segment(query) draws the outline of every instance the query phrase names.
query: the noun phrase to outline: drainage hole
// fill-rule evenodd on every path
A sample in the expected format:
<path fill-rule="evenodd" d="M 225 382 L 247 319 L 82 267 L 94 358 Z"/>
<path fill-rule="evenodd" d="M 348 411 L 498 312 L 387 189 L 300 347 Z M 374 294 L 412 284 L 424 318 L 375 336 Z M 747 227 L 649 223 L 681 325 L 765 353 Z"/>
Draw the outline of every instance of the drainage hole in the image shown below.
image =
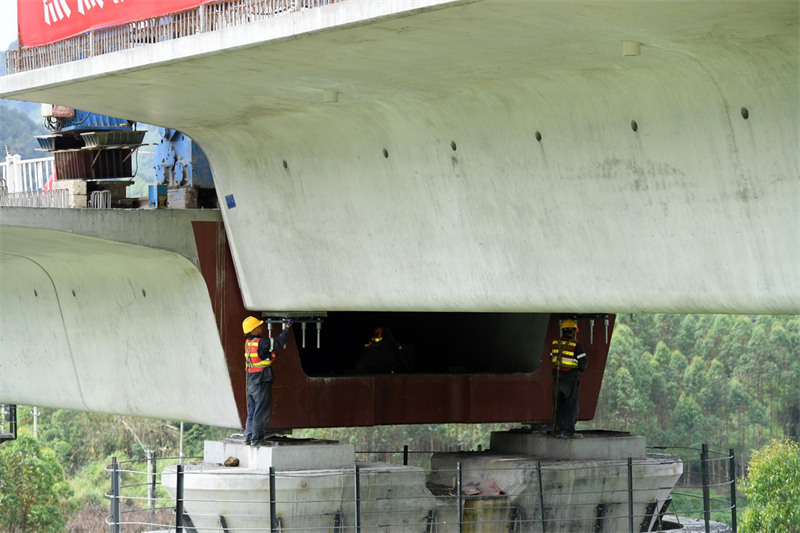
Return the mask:
<path fill-rule="evenodd" d="M 456 141 L 451 141 L 450 145 L 452 150 L 455 151 L 457 150 L 457 146 L 455 142 Z"/>
<path fill-rule="evenodd" d="M 288 169 L 288 164 L 286 160 L 283 160 L 282 164 L 284 169 Z"/>
<path fill-rule="evenodd" d="M 72 290 L 72 293 L 74 297 L 76 297 L 76 293 L 75 290 Z"/>
<path fill-rule="evenodd" d="M 749 117 L 749 111 L 746 107 L 742 107 L 741 110 L 741 114 L 744 119 L 748 119 Z"/>
<path fill-rule="evenodd" d="M 383 156 L 386 158 L 390 157 L 389 156 L 388 150 L 384 148 L 383 151 Z"/>
<path fill-rule="evenodd" d="M 540 132 L 538 131 L 536 131 L 535 134 L 535 139 L 538 141 L 536 142 L 541 142 L 542 136 Z"/>
<path fill-rule="evenodd" d="M 146 297 L 146 293 L 145 289 L 142 289 L 142 293 L 143 297 Z"/>
<path fill-rule="evenodd" d="M 38 293 L 34 288 L 34 292 L 33 290 L 35 297 L 38 297 Z"/>
<path fill-rule="evenodd" d="M 634 132 L 636 132 L 638 129 L 638 125 L 636 121 L 634 120 L 632 120 L 631 123 L 631 127 Z"/>

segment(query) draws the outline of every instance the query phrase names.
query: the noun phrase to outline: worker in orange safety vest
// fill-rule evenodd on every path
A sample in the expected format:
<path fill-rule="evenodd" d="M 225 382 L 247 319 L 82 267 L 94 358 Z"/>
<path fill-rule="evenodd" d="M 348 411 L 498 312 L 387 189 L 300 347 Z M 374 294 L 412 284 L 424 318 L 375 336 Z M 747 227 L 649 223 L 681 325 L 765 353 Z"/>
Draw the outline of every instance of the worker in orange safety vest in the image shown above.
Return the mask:
<path fill-rule="evenodd" d="M 291 318 L 286 323 L 287 325 L 276 338 L 272 338 L 268 335 L 270 326 L 265 322 L 249 315 L 242 323 L 243 332 L 246 337 L 245 344 L 245 361 L 247 373 L 247 416 L 244 433 L 244 444 L 261 445 L 272 435 L 268 431 L 272 408 L 272 397 L 271 390 L 274 377 L 272 365 L 276 358 L 275 349 L 284 348 L 291 332 Z"/>
<path fill-rule="evenodd" d="M 588 367 L 588 358 L 582 345 L 577 340 L 578 327 L 576 321 L 572 319 L 564 319 L 560 325 L 561 337 L 552 341 L 550 354 L 553 371 L 553 411 L 552 434 L 558 437 L 578 438 L 582 435 L 574 433 L 578 415 L 579 383 L 581 373 Z"/>

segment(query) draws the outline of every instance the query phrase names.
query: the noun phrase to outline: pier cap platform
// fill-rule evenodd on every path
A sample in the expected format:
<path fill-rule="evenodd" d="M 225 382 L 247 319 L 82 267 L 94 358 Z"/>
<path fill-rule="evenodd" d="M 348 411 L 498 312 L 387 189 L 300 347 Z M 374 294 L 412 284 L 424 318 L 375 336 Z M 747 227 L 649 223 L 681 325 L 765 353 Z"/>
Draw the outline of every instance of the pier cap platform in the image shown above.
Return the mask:
<path fill-rule="evenodd" d="M 559 438 L 540 431 L 513 431 L 492 432 L 490 440 L 490 449 L 493 453 L 504 454 L 516 454 L 550 460 L 600 461 L 607 460 L 646 459 L 646 438 L 642 436 L 635 436 L 628 433 L 608 431 L 580 431 L 575 434 L 580 438 Z"/>

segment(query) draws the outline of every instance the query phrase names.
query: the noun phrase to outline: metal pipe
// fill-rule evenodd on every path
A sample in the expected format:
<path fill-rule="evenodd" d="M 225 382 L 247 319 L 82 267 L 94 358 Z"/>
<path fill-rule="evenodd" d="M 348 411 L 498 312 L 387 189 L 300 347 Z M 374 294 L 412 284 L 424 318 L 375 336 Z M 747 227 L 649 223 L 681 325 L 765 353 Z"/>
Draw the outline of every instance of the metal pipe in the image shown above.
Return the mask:
<path fill-rule="evenodd" d="M 146 452 L 146 457 L 148 469 L 148 498 L 150 509 L 150 522 L 155 524 L 155 507 L 156 485 L 156 463 L 155 452 L 151 450 Z"/>
<path fill-rule="evenodd" d="M 270 523 L 270 532 L 273 533 L 278 532 L 277 510 L 276 491 L 275 466 L 269 466 L 269 491 Z"/>
<path fill-rule="evenodd" d="M 738 526 L 737 521 L 736 487 L 736 472 L 734 450 L 732 447 L 729 451 L 729 474 L 730 482 L 731 504 L 731 528 L 733 533 L 737 533 Z"/>
<path fill-rule="evenodd" d="M 708 445 L 704 442 L 701 447 L 701 470 L 703 494 L 703 511 L 705 527 L 705 532 L 710 533 L 710 498 L 709 483 L 708 460 Z"/>
<path fill-rule="evenodd" d="M 634 533 L 634 526 L 633 503 L 633 483 L 632 462 L 632 458 L 629 457 L 627 460 L 628 476 L 628 507 L 629 529 L 629 533 Z"/>
<path fill-rule="evenodd" d="M 403 450 L 403 464 L 404 466 L 408 466 L 408 459 L 409 449 L 408 445 L 404 445 Z"/>
<path fill-rule="evenodd" d="M 537 459 L 537 469 L 538 485 L 539 493 L 540 513 L 541 533 L 545 533 L 545 515 L 543 493 L 543 489 L 541 469 L 541 461 Z"/>
<path fill-rule="evenodd" d="M 176 531 L 180 533 L 184 531 L 183 526 L 184 502 L 184 464 L 178 464 L 177 467 L 176 492 L 176 506 L 175 510 L 176 516 Z"/>
<path fill-rule="evenodd" d="M 462 463 L 459 461 L 457 464 L 457 482 L 456 487 L 457 497 L 457 501 L 458 533 L 462 533 L 463 519 L 462 515 L 463 513 L 462 488 Z"/>
<path fill-rule="evenodd" d="M 354 480 L 355 512 L 355 530 L 357 533 L 361 531 L 361 522 L 360 499 L 360 470 L 358 465 L 354 465 Z"/>
<path fill-rule="evenodd" d="M 112 484 L 111 507 L 110 511 L 111 515 L 110 533 L 120 533 L 120 506 L 119 501 L 120 494 L 119 469 L 119 465 L 116 457 L 112 457 Z"/>

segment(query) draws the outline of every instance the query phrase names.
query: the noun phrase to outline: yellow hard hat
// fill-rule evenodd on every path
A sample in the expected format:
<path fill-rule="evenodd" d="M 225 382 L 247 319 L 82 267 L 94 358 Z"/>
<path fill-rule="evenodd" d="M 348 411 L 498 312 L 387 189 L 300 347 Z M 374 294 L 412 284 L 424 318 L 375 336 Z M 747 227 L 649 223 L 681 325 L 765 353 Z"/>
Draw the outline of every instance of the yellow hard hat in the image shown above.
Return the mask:
<path fill-rule="evenodd" d="M 576 330 L 576 332 L 579 331 L 576 321 L 572 319 L 564 319 L 561 324 L 560 329 L 572 328 Z"/>
<path fill-rule="evenodd" d="M 250 333 L 259 326 L 263 324 L 264 322 L 252 316 L 248 316 L 242 323 L 243 333 L 246 335 Z"/>

